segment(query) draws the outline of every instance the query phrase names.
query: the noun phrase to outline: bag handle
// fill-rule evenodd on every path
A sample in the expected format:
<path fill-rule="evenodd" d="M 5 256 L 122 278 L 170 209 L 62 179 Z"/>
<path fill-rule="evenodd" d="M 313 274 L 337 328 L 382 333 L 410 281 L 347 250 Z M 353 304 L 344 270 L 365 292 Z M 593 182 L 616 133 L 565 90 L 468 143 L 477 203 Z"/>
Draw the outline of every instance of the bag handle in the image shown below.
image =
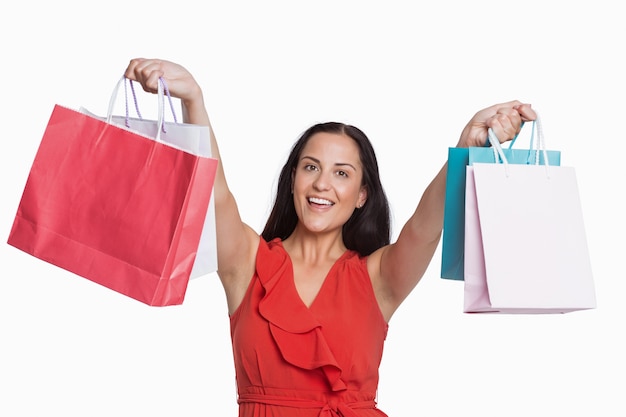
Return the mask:
<path fill-rule="evenodd" d="M 521 129 L 525 126 L 525 121 L 521 121 L 520 131 L 515 136 L 509 143 L 508 149 L 511 149 L 518 138 L 519 134 L 521 133 Z M 534 123 L 531 132 L 530 144 L 529 147 L 532 148 L 534 139 Z M 490 141 L 488 139 L 483 146 L 487 147 L 491 147 Z"/>
<path fill-rule="evenodd" d="M 126 80 L 130 81 L 131 90 L 133 97 L 134 104 L 137 115 L 141 120 L 142 118 L 139 108 L 133 81 L 124 76 L 122 76 L 114 88 L 109 104 L 107 115 L 107 123 L 111 123 L 112 121 L 114 107 L 121 84 L 124 84 L 125 106 L 125 123 L 126 127 L 129 127 L 129 120 L 128 97 Z M 167 95 L 172 115 L 175 123 L 178 123 L 171 96 L 164 80 L 161 76 L 158 81 L 157 97 L 158 101 L 158 115 L 157 126 L 159 126 L 155 139 L 156 141 L 160 141 L 161 132 L 166 133 L 164 119 L 164 96 Z"/>
<path fill-rule="evenodd" d="M 128 101 L 127 84 L 128 83 L 124 82 L 125 107 L 125 124 L 128 128 L 129 126 L 129 118 Z M 135 90 L 134 88 L 134 84 L 131 79 L 130 84 L 131 90 L 135 107 L 136 113 L 139 119 L 143 119 L 138 106 L 138 103 Z"/>
<path fill-rule="evenodd" d="M 531 133 L 529 146 L 529 150 L 533 148 L 534 138 L 536 126 L 535 125 L 536 121 L 532 120 Z M 521 123 L 520 130 L 515 136 L 509 143 L 509 147 L 507 148 L 511 149 L 518 138 L 520 133 L 524 126 L 526 122 L 522 121 Z"/>
<path fill-rule="evenodd" d="M 544 138 L 541 120 L 538 114 L 537 115 L 536 120 L 533 121 L 531 140 L 531 148 L 535 130 L 537 133 L 537 142 L 535 148 L 535 158 L 534 165 L 539 165 L 540 157 L 540 152 L 542 152 L 547 172 L 548 171 L 549 161 Z M 491 128 L 488 128 L 488 139 L 494 151 L 494 155 L 496 163 L 500 160 L 505 166 L 506 175 L 508 176 L 508 161 L 503 151 L 499 140 Z"/>

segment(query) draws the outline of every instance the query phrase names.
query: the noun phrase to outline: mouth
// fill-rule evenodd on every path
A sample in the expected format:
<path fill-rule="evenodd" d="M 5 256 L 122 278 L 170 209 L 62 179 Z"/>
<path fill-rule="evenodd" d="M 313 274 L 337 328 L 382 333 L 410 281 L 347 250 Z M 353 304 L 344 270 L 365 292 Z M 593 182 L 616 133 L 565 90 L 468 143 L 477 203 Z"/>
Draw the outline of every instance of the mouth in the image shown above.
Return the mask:
<path fill-rule="evenodd" d="M 309 204 L 320 207 L 330 207 L 334 205 L 335 203 L 329 200 L 324 199 L 315 197 L 309 197 L 308 200 Z"/>

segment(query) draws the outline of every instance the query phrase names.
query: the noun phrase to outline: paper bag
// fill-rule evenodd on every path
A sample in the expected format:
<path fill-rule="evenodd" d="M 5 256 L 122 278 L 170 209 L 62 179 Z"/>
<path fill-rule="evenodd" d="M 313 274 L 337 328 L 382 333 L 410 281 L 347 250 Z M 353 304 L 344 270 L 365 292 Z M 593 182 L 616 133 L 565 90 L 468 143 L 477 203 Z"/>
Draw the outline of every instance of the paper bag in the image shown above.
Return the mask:
<path fill-rule="evenodd" d="M 183 302 L 210 201 L 217 165 L 217 159 L 192 154 L 164 143 L 157 138 L 153 138 L 64 107 L 55 105 L 30 171 L 8 240 L 9 244 L 35 257 L 65 269 L 110 289 L 152 306 L 176 305 Z"/>
<path fill-rule="evenodd" d="M 498 163 L 499 157 L 492 147 L 472 147 L 468 148 L 449 148 L 445 197 L 443 234 L 442 241 L 441 278 L 455 280 L 464 280 L 464 240 L 466 167 L 478 162 L 489 163 Z M 535 144 L 536 125 L 533 121 L 530 131 L 529 145 L 527 149 L 514 149 L 515 140 L 511 141 L 508 148 L 502 149 L 509 164 L 534 164 L 536 159 L 541 164 L 545 164 L 543 152 L 538 152 Z M 560 165 L 560 151 L 549 149 L 546 153 L 552 165 Z"/>
<path fill-rule="evenodd" d="M 592 309 L 596 307 L 595 292 L 581 204 L 574 168 L 548 165 L 528 165 L 508 164 L 504 156 L 502 164 L 477 163 L 467 167 L 467 179 L 465 221 L 464 312 L 471 313 L 489 312 L 508 313 L 565 313 L 578 310 Z"/>
<path fill-rule="evenodd" d="M 201 126 L 178 122 L 175 110 L 167 86 L 163 83 L 163 92 L 158 94 L 158 110 L 159 120 L 143 119 L 138 103 L 133 81 L 122 76 L 116 85 L 110 99 L 106 118 L 101 116 L 100 119 L 150 137 L 154 138 L 158 135 L 160 140 L 164 143 L 198 156 L 211 157 L 211 139 L 209 126 Z M 196 258 L 190 277 L 192 279 L 217 271 L 217 251 L 214 200 L 210 199 Z M 121 86 L 124 86 L 124 101 L 125 115 L 114 114 Z M 129 113 L 129 96 L 127 86 L 130 86 L 133 100 L 133 105 L 138 117 L 131 117 Z M 165 120 L 165 107 L 169 107 L 173 122 Z M 82 106 L 79 110 L 94 117 L 99 117 Z M 169 106 L 163 104 L 167 97 Z M 158 126 L 163 126 L 159 132 Z"/>

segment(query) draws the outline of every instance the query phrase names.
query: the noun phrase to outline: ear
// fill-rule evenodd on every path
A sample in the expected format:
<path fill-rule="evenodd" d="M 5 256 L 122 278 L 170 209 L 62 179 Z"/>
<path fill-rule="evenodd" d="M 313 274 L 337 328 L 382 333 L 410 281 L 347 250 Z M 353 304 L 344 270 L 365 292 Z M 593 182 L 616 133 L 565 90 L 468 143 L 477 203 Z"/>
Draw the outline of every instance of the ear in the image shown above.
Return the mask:
<path fill-rule="evenodd" d="M 366 186 L 362 186 L 360 191 L 359 193 L 359 197 L 357 201 L 357 208 L 362 208 L 365 203 L 367 199 L 367 188 Z"/>

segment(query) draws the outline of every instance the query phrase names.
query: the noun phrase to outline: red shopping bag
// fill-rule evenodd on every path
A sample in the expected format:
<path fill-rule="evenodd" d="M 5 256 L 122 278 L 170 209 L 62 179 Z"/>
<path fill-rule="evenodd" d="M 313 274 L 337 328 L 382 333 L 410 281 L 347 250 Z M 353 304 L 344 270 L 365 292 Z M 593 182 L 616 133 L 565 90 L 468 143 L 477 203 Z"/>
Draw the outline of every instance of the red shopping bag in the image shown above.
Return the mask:
<path fill-rule="evenodd" d="M 165 83 L 160 84 L 161 89 L 157 92 L 158 106 L 158 120 L 152 120 L 143 118 L 140 111 L 133 81 L 122 76 L 116 85 L 111 96 L 106 117 L 100 117 L 85 108 L 81 107 L 79 111 L 108 122 L 147 136 L 151 138 L 157 138 L 168 145 L 199 156 L 212 157 L 211 144 L 211 132 L 209 128 L 192 124 L 178 122 L 172 99 Z M 195 261 L 190 277 L 192 279 L 207 275 L 217 271 L 217 249 L 214 201 L 211 199 L 205 220 Z M 120 101 L 118 97 L 122 86 L 124 91 L 124 104 L 125 114 L 116 115 L 114 112 L 116 103 Z M 128 91 L 129 84 L 137 117 L 131 117 L 129 112 L 130 102 Z M 165 120 L 166 107 L 170 107 L 172 122 Z M 166 98 L 169 106 L 165 106 Z"/>
<path fill-rule="evenodd" d="M 152 306 L 178 305 L 183 302 L 211 196 L 217 164 L 216 159 L 194 155 L 143 135 L 71 109 L 55 105 L 30 171 L 8 240 L 9 244 L 35 257 L 65 269 L 117 292 Z"/>

